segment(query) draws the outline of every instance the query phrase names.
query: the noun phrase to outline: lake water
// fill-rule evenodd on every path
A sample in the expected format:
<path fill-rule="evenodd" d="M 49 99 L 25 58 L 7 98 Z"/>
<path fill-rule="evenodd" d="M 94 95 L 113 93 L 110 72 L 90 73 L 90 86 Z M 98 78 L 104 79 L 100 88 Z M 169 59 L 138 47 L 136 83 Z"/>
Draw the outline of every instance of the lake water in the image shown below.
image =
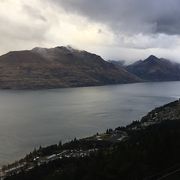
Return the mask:
<path fill-rule="evenodd" d="M 163 82 L 161 83 L 144 83 L 130 84 L 96 87 L 74 88 L 49 90 L 27 91 L 0 90 L 0 164 L 11 162 L 18 159 L 34 149 L 34 147 L 44 146 L 57 143 L 61 140 L 66 141 L 73 139 L 75 137 L 79 138 L 87 136 L 104 131 L 108 128 L 113 128 L 120 126 L 126 125 L 134 120 L 138 120 L 149 111 L 156 107 L 177 99 L 180 97 L 180 82 Z"/>

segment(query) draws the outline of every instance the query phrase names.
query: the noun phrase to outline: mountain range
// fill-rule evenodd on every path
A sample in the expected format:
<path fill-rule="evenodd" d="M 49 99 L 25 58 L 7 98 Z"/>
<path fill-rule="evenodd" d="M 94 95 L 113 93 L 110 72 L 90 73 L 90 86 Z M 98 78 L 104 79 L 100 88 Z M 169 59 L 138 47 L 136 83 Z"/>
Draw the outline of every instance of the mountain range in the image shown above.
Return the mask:
<path fill-rule="evenodd" d="M 146 81 L 176 81 L 180 80 L 180 64 L 171 61 L 163 58 L 158 58 L 155 56 L 152 55 L 147 58 L 148 59 L 138 61 L 132 64 L 125 67 L 127 71 L 134 74 L 140 78 Z"/>
<path fill-rule="evenodd" d="M 60 46 L 62 47 L 49 48 L 51 49 L 37 47 L 31 50 L 17 51 L 10 52 L 4 55 L 0 56 L 0 88 L 7 89 L 32 89 L 55 88 L 70 87 L 91 86 L 111 84 L 126 83 L 130 83 L 142 81 L 137 76 L 130 73 L 123 68 L 115 66 L 115 65 L 104 60 L 100 56 L 84 51 L 77 50 L 70 47 L 66 47 Z"/>
<path fill-rule="evenodd" d="M 151 55 L 147 59 L 138 61 L 129 65 L 125 65 L 124 61 L 106 61 L 101 57 L 95 54 L 85 51 L 78 50 L 68 46 L 67 47 L 61 46 L 60 47 L 50 48 L 44 48 L 36 47 L 31 50 L 15 51 L 10 52 L 1 56 L 0 57 L 0 89 L 36 89 L 59 88 L 72 87 L 95 86 L 111 84 L 130 83 L 149 81 L 176 81 L 180 80 L 180 64 L 161 58 Z"/>

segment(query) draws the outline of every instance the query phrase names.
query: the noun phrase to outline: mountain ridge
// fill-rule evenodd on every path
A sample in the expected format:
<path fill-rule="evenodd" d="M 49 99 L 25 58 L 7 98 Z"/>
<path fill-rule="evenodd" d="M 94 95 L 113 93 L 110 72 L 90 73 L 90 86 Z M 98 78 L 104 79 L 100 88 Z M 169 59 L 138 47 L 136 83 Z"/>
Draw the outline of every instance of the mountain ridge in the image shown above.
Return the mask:
<path fill-rule="evenodd" d="M 180 64 L 163 58 L 157 58 L 156 56 L 152 55 L 150 55 L 147 59 L 138 61 L 130 65 L 126 66 L 126 70 L 132 73 L 146 81 L 176 81 L 180 80 Z"/>
<path fill-rule="evenodd" d="M 0 56 L 0 89 L 42 89 L 61 88 L 74 87 L 95 86 L 115 84 L 119 84 L 152 81 L 158 82 L 159 81 L 180 81 L 180 64 L 163 58 L 159 58 L 153 55 L 151 55 L 144 60 L 137 61 L 129 65 L 125 65 L 125 61 L 106 61 L 99 55 L 82 50 L 78 50 L 68 46 L 58 46 L 54 48 L 48 48 L 36 47 L 30 50 L 15 51 L 11 51 L 4 55 Z"/>
<path fill-rule="evenodd" d="M 84 51 L 77 50 L 70 47 L 59 46 L 54 48 L 41 48 L 37 47 L 30 50 L 16 51 L 12 51 L 4 55 L 0 56 L 0 89 L 34 89 L 57 88 L 73 87 L 90 86 L 96 86 L 110 84 L 126 83 L 141 82 L 140 78 L 130 73 L 123 68 L 118 68 L 114 65 L 106 61 L 99 56 L 95 54 Z"/>

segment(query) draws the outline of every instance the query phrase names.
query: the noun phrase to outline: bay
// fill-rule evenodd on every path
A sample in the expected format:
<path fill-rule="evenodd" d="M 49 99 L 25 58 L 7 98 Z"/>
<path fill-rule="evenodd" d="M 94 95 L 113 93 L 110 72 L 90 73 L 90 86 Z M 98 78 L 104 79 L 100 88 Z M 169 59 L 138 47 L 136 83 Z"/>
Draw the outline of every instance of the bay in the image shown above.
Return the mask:
<path fill-rule="evenodd" d="M 150 82 L 146 83 L 125 84 L 107 86 L 95 87 L 72 88 L 28 91 L 18 90 L 0 90 L 0 165 L 16 160 L 22 157 L 27 153 L 40 146 L 45 146 L 57 143 L 61 140 L 63 142 L 68 141 L 74 138 L 80 138 L 95 134 L 95 133 L 104 131 L 108 128 L 114 128 L 120 126 L 124 126 L 130 123 L 134 120 L 138 120 L 148 112 L 156 107 L 175 100 L 180 97 L 180 82 Z"/>

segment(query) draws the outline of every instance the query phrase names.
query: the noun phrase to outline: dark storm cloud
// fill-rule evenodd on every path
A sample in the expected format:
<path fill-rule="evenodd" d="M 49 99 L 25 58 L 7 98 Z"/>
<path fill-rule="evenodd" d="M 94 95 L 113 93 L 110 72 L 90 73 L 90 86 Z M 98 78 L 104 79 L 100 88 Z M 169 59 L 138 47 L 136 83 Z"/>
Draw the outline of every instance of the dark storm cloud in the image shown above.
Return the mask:
<path fill-rule="evenodd" d="M 106 24 L 110 27 L 116 32 L 122 32 L 134 34 L 135 33 L 143 33 L 145 34 L 150 33 L 154 34 L 158 33 L 162 33 L 172 35 L 180 34 L 180 9 L 179 11 L 180 4 L 180 0 L 52 0 L 50 2 L 54 2 L 67 11 L 72 13 L 76 13 L 88 18 L 93 21 L 96 21 L 101 23 Z"/>

